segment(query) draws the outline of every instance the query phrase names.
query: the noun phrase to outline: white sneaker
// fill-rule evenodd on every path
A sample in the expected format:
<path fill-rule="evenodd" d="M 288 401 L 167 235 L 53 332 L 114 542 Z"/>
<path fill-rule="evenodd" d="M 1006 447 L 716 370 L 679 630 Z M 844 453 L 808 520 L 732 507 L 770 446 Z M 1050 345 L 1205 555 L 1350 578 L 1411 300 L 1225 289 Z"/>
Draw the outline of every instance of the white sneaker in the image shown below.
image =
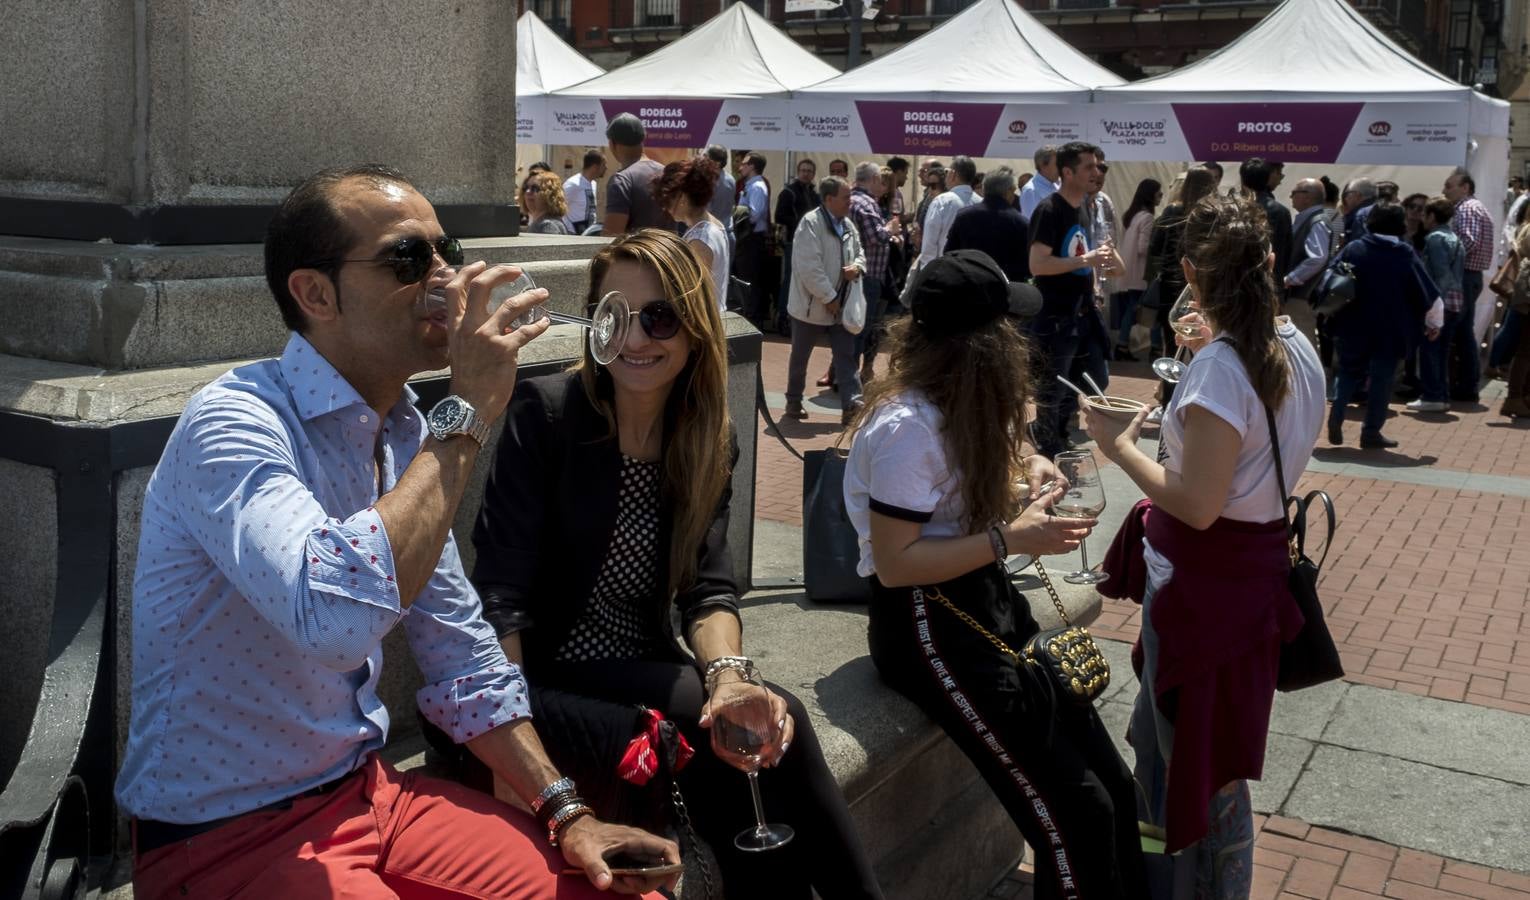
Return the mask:
<path fill-rule="evenodd" d="M 1405 405 L 1407 409 L 1414 412 L 1427 413 L 1444 412 L 1449 410 L 1449 404 L 1442 401 L 1430 401 L 1420 398 L 1409 402 Z"/>
<path fill-rule="evenodd" d="M 1163 419 L 1164 411 L 1161 406 L 1151 410 L 1146 419 L 1146 423 L 1153 424 L 1161 424 Z"/>

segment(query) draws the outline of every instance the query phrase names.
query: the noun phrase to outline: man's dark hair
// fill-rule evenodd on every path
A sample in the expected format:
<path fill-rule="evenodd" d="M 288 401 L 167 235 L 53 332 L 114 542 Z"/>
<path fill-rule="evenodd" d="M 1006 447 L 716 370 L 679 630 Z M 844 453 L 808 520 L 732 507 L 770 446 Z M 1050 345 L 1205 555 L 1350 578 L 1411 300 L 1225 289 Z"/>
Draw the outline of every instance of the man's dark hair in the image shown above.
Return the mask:
<path fill-rule="evenodd" d="M 1090 154 L 1098 158 L 1102 155 L 1099 147 L 1090 143 L 1081 141 L 1075 141 L 1064 144 L 1057 149 L 1057 165 L 1060 173 L 1062 169 L 1067 169 L 1077 172 L 1080 158 L 1083 154 Z"/>
<path fill-rule="evenodd" d="M 954 175 L 954 184 L 972 184 L 977 173 L 977 168 L 974 160 L 964 155 L 958 155 L 953 158 L 949 169 Z M 948 180 L 948 185 L 953 182 Z"/>
<path fill-rule="evenodd" d="M 1466 169 L 1462 167 L 1456 167 L 1451 175 L 1457 178 L 1468 188 L 1469 194 L 1474 195 L 1476 190 L 1475 181 Z"/>
<path fill-rule="evenodd" d="M 1372 208 L 1366 220 L 1366 227 L 1372 234 L 1402 237 L 1406 234 L 1406 212 L 1401 205 L 1394 203 L 1382 203 L 1378 202 Z"/>
<path fill-rule="evenodd" d="M 541 171 L 553 171 L 550 163 L 543 161 L 539 161 L 531 164 L 528 168 L 528 175 Z"/>
<path fill-rule="evenodd" d="M 289 330 L 304 334 L 307 324 L 296 299 L 287 287 L 290 274 L 297 269 L 310 268 L 325 272 L 335 283 L 337 308 L 339 303 L 339 283 L 336 277 L 342 261 L 355 241 L 354 230 L 337 213 L 331 201 L 333 190 L 348 179 L 366 179 L 376 186 L 395 184 L 414 188 L 413 182 L 396 169 L 378 163 L 325 169 L 310 176 L 291 191 L 278 207 L 267 228 L 264 246 L 264 264 L 267 283 L 277 303 L 284 323 Z"/>
<path fill-rule="evenodd" d="M 729 162 L 728 150 L 720 144 L 711 144 L 706 147 L 705 154 L 722 168 L 726 168 Z"/>
<path fill-rule="evenodd" d="M 1425 215 L 1433 215 L 1436 222 L 1442 225 L 1448 224 L 1453 218 L 1456 206 L 1443 196 L 1436 196 L 1427 200 L 1424 206 Z"/>
<path fill-rule="evenodd" d="M 905 158 L 894 156 L 887 163 L 888 167 L 894 172 L 907 172 L 910 168 L 910 162 Z"/>
<path fill-rule="evenodd" d="M 1224 177 L 1225 173 L 1224 167 L 1219 163 L 1215 161 L 1207 161 L 1200 164 L 1203 168 L 1211 170 L 1216 176 L 1219 182 Z"/>
<path fill-rule="evenodd" d="M 763 154 L 756 151 L 752 151 L 747 153 L 744 159 L 753 169 L 756 174 L 763 174 L 766 168 L 767 162 L 766 158 Z"/>
<path fill-rule="evenodd" d="M 583 157 L 583 163 L 582 168 L 586 169 L 596 165 L 603 164 L 606 158 L 603 150 L 597 149 L 591 149 L 586 151 Z"/>
<path fill-rule="evenodd" d="M 843 159 L 836 158 L 830 160 L 828 164 L 828 169 L 832 172 L 836 163 L 845 169 L 848 176 L 849 170 L 849 165 L 847 161 Z"/>
<path fill-rule="evenodd" d="M 1262 158 L 1256 156 L 1244 160 L 1240 166 L 1239 171 L 1240 182 L 1244 188 L 1257 194 L 1269 192 L 1270 165 Z"/>

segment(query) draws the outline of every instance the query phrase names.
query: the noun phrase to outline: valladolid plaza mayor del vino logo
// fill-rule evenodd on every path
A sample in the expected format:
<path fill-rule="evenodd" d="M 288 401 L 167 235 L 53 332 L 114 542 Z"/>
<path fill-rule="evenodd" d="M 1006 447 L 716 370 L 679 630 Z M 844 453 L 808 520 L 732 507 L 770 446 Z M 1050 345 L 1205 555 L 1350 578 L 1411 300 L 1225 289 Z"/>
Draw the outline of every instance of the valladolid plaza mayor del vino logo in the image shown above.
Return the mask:
<path fill-rule="evenodd" d="M 1016 135 L 1024 135 L 1028 128 L 1028 124 L 1023 120 L 1017 119 L 1010 122 L 1008 126 L 1009 133 Z"/>
<path fill-rule="evenodd" d="M 741 124 L 742 118 L 737 114 L 732 114 L 726 118 L 726 124 L 730 127 L 737 127 Z"/>
<path fill-rule="evenodd" d="M 1391 124 L 1386 121 L 1377 121 L 1370 124 L 1368 128 L 1369 134 L 1376 137 L 1385 137 L 1390 135 L 1392 128 Z"/>

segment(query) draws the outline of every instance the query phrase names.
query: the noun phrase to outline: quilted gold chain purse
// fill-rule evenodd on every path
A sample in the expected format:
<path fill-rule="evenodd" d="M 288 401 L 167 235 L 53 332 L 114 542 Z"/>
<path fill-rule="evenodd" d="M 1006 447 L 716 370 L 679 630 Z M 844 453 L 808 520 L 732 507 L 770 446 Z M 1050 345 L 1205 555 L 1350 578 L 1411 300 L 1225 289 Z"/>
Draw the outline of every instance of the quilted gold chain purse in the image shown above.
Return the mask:
<path fill-rule="evenodd" d="M 1027 641 L 1022 652 L 1017 653 L 1001 639 L 987 630 L 974 618 L 959 608 L 937 588 L 922 589 L 926 595 L 949 610 L 960 620 L 979 633 L 1018 667 L 1041 675 L 1054 692 L 1080 705 L 1091 705 L 1110 684 L 1110 666 L 1086 628 L 1071 625 L 1060 598 L 1041 562 L 1038 558 L 1034 566 L 1063 623 L 1061 627 L 1042 630 Z"/>

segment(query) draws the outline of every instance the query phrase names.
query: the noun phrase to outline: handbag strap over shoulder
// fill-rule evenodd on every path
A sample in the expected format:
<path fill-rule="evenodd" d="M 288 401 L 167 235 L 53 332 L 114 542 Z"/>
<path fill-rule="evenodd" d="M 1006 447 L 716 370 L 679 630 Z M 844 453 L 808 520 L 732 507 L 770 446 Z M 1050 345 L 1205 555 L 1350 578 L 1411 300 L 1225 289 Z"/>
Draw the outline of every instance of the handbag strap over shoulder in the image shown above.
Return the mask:
<path fill-rule="evenodd" d="M 1264 405 L 1274 461 L 1282 513 L 1286 528 L 1288 551 L 1292 566 L 1296 565 L 1300 557 L 1300 550 L 1296 527 L 1294 526 L 1290 510 L 1292 499 L 1288 492 L 1284 475 L 1282 454 L 1280 448 L 1276 419 L 1273 409 L 1266 402 Z M 1298 512 L 1304 517 L 1303 507 L 1298 499 Z"/>

